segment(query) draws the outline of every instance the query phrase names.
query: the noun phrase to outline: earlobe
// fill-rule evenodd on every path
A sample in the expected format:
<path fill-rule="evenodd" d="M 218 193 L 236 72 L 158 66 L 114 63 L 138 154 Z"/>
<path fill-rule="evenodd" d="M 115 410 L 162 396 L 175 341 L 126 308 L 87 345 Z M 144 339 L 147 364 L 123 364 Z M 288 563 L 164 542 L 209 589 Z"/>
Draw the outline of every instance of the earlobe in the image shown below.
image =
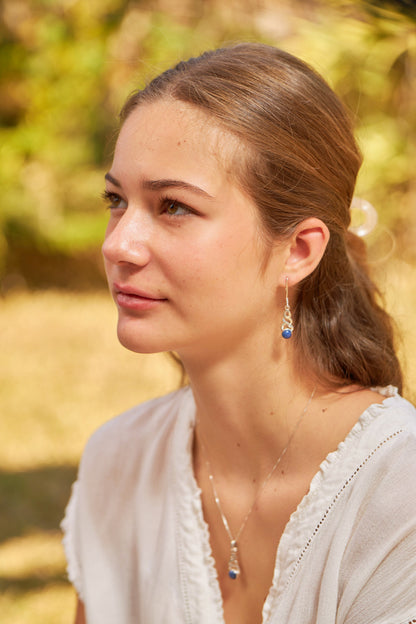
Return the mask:
<path fill-rule="evenodd" d="M 330 237 L 329 231 L 326 225 L 320 219 L 314 218 L 309 218 L 300 223 L 290 240 L 288 252 L 282 277 L 282 286 L 284 286 L 285 276 L 289 277 L 290 284 L 296 284 L 310 274 L 318 265 L 324 253 Z"/>

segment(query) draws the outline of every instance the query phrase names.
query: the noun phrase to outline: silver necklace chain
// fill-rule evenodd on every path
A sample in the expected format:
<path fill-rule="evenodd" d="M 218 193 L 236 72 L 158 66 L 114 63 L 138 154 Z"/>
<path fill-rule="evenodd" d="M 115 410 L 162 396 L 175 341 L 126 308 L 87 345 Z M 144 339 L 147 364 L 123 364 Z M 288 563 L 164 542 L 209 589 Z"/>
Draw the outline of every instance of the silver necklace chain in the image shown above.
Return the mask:
<path fill-rule="evenodd" d="M 231 579 L 237 579 L 241 573 L 238 557 L 238 541 L 254 508 L 256 503 L 276 469 L 285 455 L 297 430 L 303 419 L 315 394 L 316 386 L 315 386 L 292 432 L 286 445 L 280 454 L 258 490 L 253 502 L 244 518 L 242 523 L 235 537 L 232 534 L 220 501 L 215 484 L 211 466 L 206 448 L 200 435 L 201 447 L 205 455 L 206 464 L 215 502 L 221 516 L 224 527 L 230 540 L 230 556 L 228 566 L 228 574 Z"/>

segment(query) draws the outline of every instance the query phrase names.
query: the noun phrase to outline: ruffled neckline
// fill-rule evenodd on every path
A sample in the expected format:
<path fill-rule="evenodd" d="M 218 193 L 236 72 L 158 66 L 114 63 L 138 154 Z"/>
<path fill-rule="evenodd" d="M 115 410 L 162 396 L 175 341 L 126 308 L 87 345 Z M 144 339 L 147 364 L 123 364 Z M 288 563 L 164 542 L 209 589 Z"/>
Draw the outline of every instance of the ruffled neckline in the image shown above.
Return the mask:
<path fill-rule="evenodd" d="M 184 390 L 184 395 L 180 410 L 180 422 L 176 430 L 175 441 L 176 448 L 180 450 L 175 472 L 175 481 L 174 486 L 178 496 L 176 521 L 178 542 L 180 546 L 180 563 L 183 567 L 181 573 L 182 593 L 184 597 L 187 620 L 184 624 L 207 621 L 207 605 L 202 598 L 207 586 L 209 590 L 210 610 L 215 620 L 209 619 L 212 624 L 224 624 L 223 603 L 216 567 L 210 544 L 209 528 L 203 515 L 201 491 L 194 476 L 192 450 L 193 445 L 196 410 L 191 388 L 187 386 Z"/>
<path fill-rule="evenodd" d="M 330 452 L 322 462 L 310 483 L 309 489 L 290 518 L 284 530 L 277 548 L 273 580 L 263 608 L 263 623 L 265 624 L 272 615 L 274 604 L 283 592 L 293 576 L 296 568 L 313 537 L 314 533 L 321 524 L 328 508 L 342 484 L 356 468 L 358 461 L 357 453 L 350 452 L 352 448 L 356 448 L 364 433 L 371 424 L 387 409 L 396 401 L 399 395 L 396 387 L 390 385 L 383 388 L 378 387 L 371 389 L 386 398 L 381 402 L 374 403 L 365 409 L 344 439 L 340 442 L 335 450 Z M 366 447 L 360 457 L 368 453 L 368 447 Z M 397 429 L 397 425 L 392 423 L 392 429 Z M 342 469 L 337 469 L 342 463 Z"/>
<path fill-rule="evenodd" d="M 382 402 L 372 404 L 363 412 L 347 435 L 334 451 L 330 452 L 322 462 L 311 481 L 309 489 L 288 521 L 277 548 L 273 580 L 263 607 L 263 624 L 267 623 L 273 612 L 273 607 L 293 575 L 296 566 L 316 527 L 320 522 L 323 513 L 333 498 L 340 484 L 357 464 L 357 453 L 347 453 L 361 438 L 366 428 L 399 397 L 397 389 L 393 386 L 371 389 L 385 397 Z M 184 392 L 181 410 L 180 424 L 177 428 L 176 448 L 180 450 L 175 480 L 178 497 L 177 522 L 179 533 L 178 537 L 182 546 L 182 563 L 185 568 L 182 572 L 184 585 L 183 589 L 194 619 L 196 613 L 200 613 L 201 575 L 208 586 L 217 624 L 224 624 L 223 603 L 215 563 L 210 544 L 209 528 L 203 516 L 201 493 L 193 472 L 192 449 L 196 410 L 191 388 L 187 387 Z M 206 574 L 201 574 L 201 562 Z M 342 470 L 336 469 L 342 461 Z M 200 541 L 196 540 L 196 531 L 200 537 Z"/>

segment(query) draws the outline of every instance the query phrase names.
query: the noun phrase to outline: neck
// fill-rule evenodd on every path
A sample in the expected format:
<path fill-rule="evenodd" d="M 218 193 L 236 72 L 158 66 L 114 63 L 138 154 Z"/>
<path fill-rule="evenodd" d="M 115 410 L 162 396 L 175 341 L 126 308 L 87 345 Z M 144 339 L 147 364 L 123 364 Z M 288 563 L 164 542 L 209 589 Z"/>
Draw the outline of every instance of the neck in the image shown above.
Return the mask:
<path fill-rule="evenodd" d="M 292 367 L 289 348 L 277 358 L 266 351 L 250 357 L 246 352 L 242 358 L 223 359 L 214 363 L 203 363 L 199 360 L 195 366 L 185 361 L 197 407 L 197 427 L 196 444 L 199 438 L 203 441 L 216 472 L 223 474 L 237 473 L 250 475 L 251 479 L 260 481 L 268 471 L 278 455 L 286 446 L 293 431 L 313 390 L 313 383 L 301 382 Z"/>

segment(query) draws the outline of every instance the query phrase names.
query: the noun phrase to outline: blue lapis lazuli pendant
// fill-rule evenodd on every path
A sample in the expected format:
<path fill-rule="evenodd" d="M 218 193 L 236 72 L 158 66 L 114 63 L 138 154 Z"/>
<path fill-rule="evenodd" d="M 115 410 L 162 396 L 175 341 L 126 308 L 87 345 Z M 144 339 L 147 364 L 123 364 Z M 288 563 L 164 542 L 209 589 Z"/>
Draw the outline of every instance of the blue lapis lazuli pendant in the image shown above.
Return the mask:
<path fill-rule="evenodd" d="M 282 337 L 285 339 L 290 339 L 292 335 L 292 331 L 290 329 L 286 329 L 282 331 Z"/>

